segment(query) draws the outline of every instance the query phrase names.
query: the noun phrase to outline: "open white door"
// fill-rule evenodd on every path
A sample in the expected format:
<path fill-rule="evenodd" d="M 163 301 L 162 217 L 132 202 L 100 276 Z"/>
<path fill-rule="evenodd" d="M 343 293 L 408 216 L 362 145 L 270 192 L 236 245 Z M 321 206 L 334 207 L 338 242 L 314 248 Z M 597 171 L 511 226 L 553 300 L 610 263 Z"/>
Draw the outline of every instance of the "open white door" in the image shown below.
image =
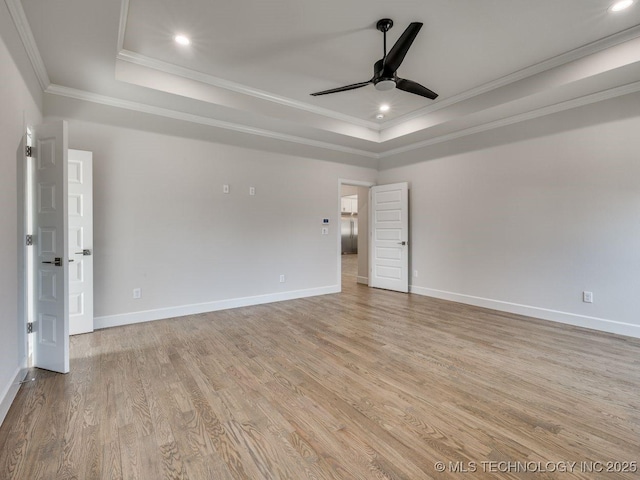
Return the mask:
<path fill-rule="evenodd" d="M 68 150 L 68 211 L 69 233 L 69 331 L 70 335 L 93 332 L 94 328 L 93 315 L 93 220 L 92 181 L 92 151 Z"/>
<path fill-rule="evenodd" d="M 408 262 L 408 183 L 400 183 L 370 187 L 370 229 L 371 235 L 369 253 L 370 267 L 369 286 L 408 293 L 408 281 L 409 277 Z"/>
<path fill-rule="evenodd" d="M 33 343 L 33 361 L 35 367 L 62 373 L 69 372 L 69 328 L 68 305 L 68 281 L 69 261 L 67 237 L 68 228 L 67 217 L 68 200 L 67 193 L 67 126 L 64 120 L 34 127 L 34 135 L 32 156 L 35 157 L 34 168 L 34 199 L 33 206 L 35 258 L 32 277 L 35 284 L 33 327 L 35 335 Z"/>

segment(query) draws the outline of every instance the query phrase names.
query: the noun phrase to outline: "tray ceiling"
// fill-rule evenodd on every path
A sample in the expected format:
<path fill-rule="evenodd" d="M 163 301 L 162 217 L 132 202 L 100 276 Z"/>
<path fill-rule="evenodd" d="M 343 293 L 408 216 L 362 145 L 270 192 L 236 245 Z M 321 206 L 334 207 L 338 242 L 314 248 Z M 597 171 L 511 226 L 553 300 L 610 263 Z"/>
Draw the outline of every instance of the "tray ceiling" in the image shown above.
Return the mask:
<path fill-rule="evenodd" d="M 54 2 L 42 0 L 6 0 L 23 11 L 50 84 L 43 86 L 48 92 L 128 105 L 140 105 L 165 112 L 175 112 L 192 120 L 274 134 L 375 156 L 448 137 L 495 122 L 584 98 L 595 101 L 608 91 L 611 96 L 635 90 L 640 79 L 640 4 L 615 14 L 608 11 L 610 3 L 602 0 L 540 0 L 533 2 L 506 0 L 410 0 L 393 2 L 366 0 L 312 2 L 305 0 L 239 0 L 235 2 L 131 0 L 120 2 L 73 0 Z M 382 57 L 382 34 L 374 28 L 377 19 L 391 17 L 395 24 L 388 35 L 389 49 L 412 20 L 425 23 L 398 72 L 440 93 L 435 102 L 401 91 L 379 92 L 372 85 L 356 90 L 315 98 L 309 93 L 370 79 L 374 62 Z M 190 46 L 177 45 L 172 38 L 179 33 L 190 36 Z M 384 119 L 375 119 L 380 104 L 391 106 Z"/>

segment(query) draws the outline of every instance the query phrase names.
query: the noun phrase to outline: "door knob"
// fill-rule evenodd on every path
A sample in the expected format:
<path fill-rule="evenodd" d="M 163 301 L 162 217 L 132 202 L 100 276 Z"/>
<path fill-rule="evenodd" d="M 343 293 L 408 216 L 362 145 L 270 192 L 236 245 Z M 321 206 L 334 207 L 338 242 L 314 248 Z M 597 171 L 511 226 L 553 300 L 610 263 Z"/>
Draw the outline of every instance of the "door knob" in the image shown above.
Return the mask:
<path fill-rule="evenodd" d="M 76 252 L 74 253 L 78 255 L 91 256 L 92 254 L 92 253 L 90 249 L 84 249 L 84 250 L 80 252 Z"/>
<path fill-rule="evenodd" d="M 52 264 L 56 266 L 62 266 L 62 261 L 61 257 L 55 257 L 54 261 L 42 261 L 43 264 Z"/>
<path fill-rule="evenodd" d="M 401 241 L 403 242 L 398 242 L 399 245 L 405 245 L 408 243 L 405 241 Z"/>

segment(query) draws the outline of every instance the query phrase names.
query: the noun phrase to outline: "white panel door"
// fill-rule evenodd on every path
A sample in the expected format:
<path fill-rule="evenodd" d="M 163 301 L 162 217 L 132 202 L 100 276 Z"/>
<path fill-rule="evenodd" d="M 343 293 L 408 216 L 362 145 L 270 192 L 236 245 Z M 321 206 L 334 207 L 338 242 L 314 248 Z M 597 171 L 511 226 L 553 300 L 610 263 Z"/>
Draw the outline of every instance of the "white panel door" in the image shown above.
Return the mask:
<path fill-rule="evenodd" d="M 68 150 L 68 193 L 69 253 L 70 258 L 69 269 L 69 335 L 93 332 L 93 229 L 92 170 L 92 152 L 75 150 Z"/>
<path fill-rule="evenodd" d="M 35 367 L 62 373 L 69 372 L 68 262 L 69 260 L 67 238 L 68 229 L 67 214 L 67 122 L 60 121 L 49 124 L 40 125 L 34 128 L 33 154 L 34 158 L 34 199 L 33 206 L 35 259 L 33 277 L 34 284 L 33 347 L 33 361 Z"/>
<path fill-rule="evenodd" d="M 408 246 L 408 183 L 401 183 L 371 187 L 370 192 L 370 229 L 371 235 L 369 253 L 370 267 L 369 286 L 408 293 L 408 281 L 409 277 L 408 260 L 409 253 Z"/>

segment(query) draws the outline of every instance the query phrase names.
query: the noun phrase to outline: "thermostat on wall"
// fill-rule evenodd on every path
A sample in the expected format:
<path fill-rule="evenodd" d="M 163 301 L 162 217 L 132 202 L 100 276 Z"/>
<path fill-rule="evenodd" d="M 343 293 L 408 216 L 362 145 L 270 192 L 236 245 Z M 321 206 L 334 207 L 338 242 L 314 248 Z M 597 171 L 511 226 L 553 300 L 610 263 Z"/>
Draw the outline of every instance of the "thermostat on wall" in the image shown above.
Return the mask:
<path fill-rule="evenodd" d="M 329 220 L 328 218 L 324 218 L 323 220 L 322 218 L 322 223 L 325 224 L 329 224 Z"/>

